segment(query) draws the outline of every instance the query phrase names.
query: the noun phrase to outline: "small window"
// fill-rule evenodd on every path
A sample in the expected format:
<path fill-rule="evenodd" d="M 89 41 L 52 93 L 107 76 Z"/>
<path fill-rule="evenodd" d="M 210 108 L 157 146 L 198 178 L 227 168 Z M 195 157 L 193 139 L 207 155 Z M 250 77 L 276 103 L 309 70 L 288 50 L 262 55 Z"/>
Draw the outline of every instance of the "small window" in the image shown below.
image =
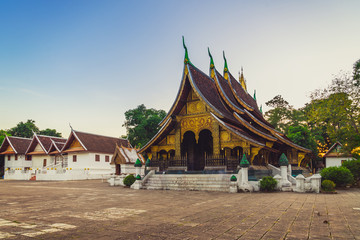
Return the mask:
<path fill-rule="evenodd" d="M 11 159 L 11 156 L 9 154 L 8 156 L 8 161 L 12 160 Z"/>
<path fill-rule="evenodd" d="M 109 156 L 105 156 L 105 162 L 109 162 Z"/>
<path fill-rule="evenodd" d="M 15 160 L 18 160 L 18 155 L 15 155 Z"/>
<path fill-rule="evenodd" d="M 95 161 L 98 162 L 100 161 L 100 155 L 95 155 Z"/>
<path fill-rule="evenodd" d="M 47 167 L 46 166 L 47 159 L 44 159 L 43 162 L 43 167 Z"/>
<path fill-rule="evenodd" d="M 26 155 L 26 159 L 27 161 L 31 161 L 32 160 L 32 156 L 30 155 Z"/>
<path fill-rule="evenodd" d="M 77 155 L 73 155 L 73 162 L 77 162 Z"/>

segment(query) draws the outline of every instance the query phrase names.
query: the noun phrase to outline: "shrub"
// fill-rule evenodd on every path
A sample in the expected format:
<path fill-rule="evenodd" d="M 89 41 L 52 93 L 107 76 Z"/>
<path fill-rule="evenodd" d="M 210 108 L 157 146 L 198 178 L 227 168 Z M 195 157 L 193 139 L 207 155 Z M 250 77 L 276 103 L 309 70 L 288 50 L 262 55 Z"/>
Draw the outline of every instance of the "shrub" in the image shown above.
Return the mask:
<path fill-rule="evenodd" d="M 333 181 L 336 185 L 337 186 L 345 186 L 352 183 L 354 179 L 352 174 L 349 169 L 348 169 L 344 167 L 327 167 L 329 168 L 325 168 L 321 171 L 321 175 L 324 181 L 325 180 L 329 180 Z"/>
<path fill-rule="evenodd" d="M 263 191 L 274 191 L 277 184 L 277 181 L 271 176 L 266 176 L 268 177 L 263 177 L 260 181 L 260 190 Z"/>
<path fill-rule="evenodd" d="M 334 191 L 334 189 L 336 185 L 333 181 L 329 180 L 324 180 L 322 183 L 322 188 L 324 191 L 328 191 L 329 192 Z"/>
<path fill-rule="evenodd" d="M 342 166 L 345 167 L 350 170 L 351 174 L 352 173 L 355 180 L 356 181 L 358 181 L 360 177 L 360 160 L 350 160 L 352 161 L 347 161 L 343 162 Z"/>
<path fill-rule="evenodd" d="M 136 180 L 134 176 L 130 174 L 131 175 L 126 176 L 123 181 L 124 185 L 129 186 L 131 186 L 135 181 Z"/>

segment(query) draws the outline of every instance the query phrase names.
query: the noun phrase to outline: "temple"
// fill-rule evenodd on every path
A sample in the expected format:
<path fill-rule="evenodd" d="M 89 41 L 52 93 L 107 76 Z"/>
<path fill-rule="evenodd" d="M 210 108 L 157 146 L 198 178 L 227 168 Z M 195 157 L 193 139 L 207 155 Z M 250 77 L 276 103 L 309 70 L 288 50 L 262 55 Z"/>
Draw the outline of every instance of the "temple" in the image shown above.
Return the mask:
<path fill-rule="evenodd" d="M 265 120 L 257 104 L 256 95 L 252 96 L 248 93 L 243 71 L 242 70 L 238 80 L 232 75 L 228 68 L 227 61 L 224 54 L 224 65 L 223 74 L 219 73 L 215 66 L 214 61 L 209 50 L 210 63 L 209 76 L 201 71 L 190 61 L 187 49 L 184 42 L 185 54 L 183 73 L 180 86 L 175 100 L 167 115 L 160 124 L 161 128 L 155 136 L 141 149 L 140 153 L 146 154 L 153 164 L 163 170 L 174 169 L 183 169 L 189 171 L 198 171 L 216 169 L 222 169 L 226 171 L 234 170 L 238 167 L 241 157 L 245 154 L 251 165 L 264 165 L 271 164 L 279 167 L 279 157 L 283 152 L 292 166 L 305 166 L 309 161 L 309 155 L 312 151 L 294 143 Z"/>

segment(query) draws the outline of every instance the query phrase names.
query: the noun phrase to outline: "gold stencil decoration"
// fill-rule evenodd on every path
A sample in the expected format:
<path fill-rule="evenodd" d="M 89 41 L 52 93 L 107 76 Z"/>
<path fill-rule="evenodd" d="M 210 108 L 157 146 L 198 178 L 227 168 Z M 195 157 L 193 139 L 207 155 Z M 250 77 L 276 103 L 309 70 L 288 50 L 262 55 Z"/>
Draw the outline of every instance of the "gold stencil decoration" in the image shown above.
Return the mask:
<path fill-rule="evenodd" d="M 228 132 L 224 131 L 223 130 L 220 134 L 221 141 L 225 142 L 230 141 L 230 134 Z"/>
<path fill-rule="evenodd" d="M 167 138 L 167 143 L 170 144 L 175 144 L 175 136 L 173 135 L 169 135 Z"/>
<path fill-rule="evenodd" d="M 199 132 L 204 129 L 212 130 L 211 129 L 213 119 L 209 116 L 205 116 L 203 117 L 185 118 L 181 121 L 181 128 L 182 136 L 186 131 L 190 131 L 189 130 L 194 132 L 197 137 L 199 133 Z"/>

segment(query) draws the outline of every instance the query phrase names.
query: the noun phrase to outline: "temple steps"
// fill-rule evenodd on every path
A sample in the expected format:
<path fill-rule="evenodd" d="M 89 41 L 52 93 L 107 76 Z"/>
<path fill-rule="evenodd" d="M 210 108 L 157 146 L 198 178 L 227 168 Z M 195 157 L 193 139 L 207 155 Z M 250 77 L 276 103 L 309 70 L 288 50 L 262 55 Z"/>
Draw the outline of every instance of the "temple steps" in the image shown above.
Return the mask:
<path fill-rule="evenodd" d="M 228 192 L 230 185 L 230 178 L 232 174 L 156 174 L 152 176 L 144 183 L 143 188 L 147 189 L 158 190 L 179 190 L 212 191 L 219 191 Z"/>

